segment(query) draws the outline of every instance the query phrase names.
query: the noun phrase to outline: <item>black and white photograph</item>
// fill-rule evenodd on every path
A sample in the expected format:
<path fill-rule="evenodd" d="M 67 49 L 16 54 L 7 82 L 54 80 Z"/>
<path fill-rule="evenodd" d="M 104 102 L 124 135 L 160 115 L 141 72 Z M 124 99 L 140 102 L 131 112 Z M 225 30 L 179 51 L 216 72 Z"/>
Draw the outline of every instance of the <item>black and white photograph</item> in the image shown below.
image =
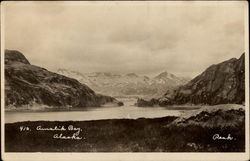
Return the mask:
<path fill-rule="evenodd" d="M 3 160 L 19 160 L 18 155 L 27 154 L 35 154 L 41 157 L 48 153 L 52 155 L 64 154 L 79 155 L 114 154 L 121 160 L 132 159 L 121 154 L 127 154 L 135 158 L 145 154 L 143 161 L 154 156 L 164 161 L 164 155 L 174 155 L 173 160 L 186 160 L 182 155 L 197 154 L 208 154 L 207 160 L 210 156 L 219 155 L 226 156 L 217 159 L 230 159 L 231 153 L 240 160 L 249 160 L 249 72 L 248 3 L 244 1 L 176 1 L 140 1 L 134 2 L 130 1 L 81 1 L 77 2 L 63 1 L 14 1 L 1 2 L 1 96 L 2 144 Z M 22 160 L 32 160 L 36 158 L 27 157 Z"/>

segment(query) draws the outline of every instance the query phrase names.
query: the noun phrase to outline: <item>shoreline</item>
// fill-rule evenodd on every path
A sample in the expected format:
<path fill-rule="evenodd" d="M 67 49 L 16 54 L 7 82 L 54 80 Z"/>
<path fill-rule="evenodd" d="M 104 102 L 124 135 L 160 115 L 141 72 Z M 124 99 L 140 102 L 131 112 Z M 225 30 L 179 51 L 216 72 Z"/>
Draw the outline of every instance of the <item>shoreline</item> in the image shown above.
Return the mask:
<path fill-rule="evenodd" d="M 238 109 L 223 110 L 219 109 L 214 111 L 204 111 L 198 114 L 184 118 L 169 116 L 158 118 L 119 119 L 92 120 L 86 121 L 30 121 L 11 123 L 5 123 L 5 139 L 7 152 L 243 152 L 245 149 L 245 111 L 242 108 Z M 69 130 L 69 127 L 75 127 L 70 129 L 78 129 L 75 131 Z"/>
<path fill-rule="evenodd" d="M 34 106 L 20 107 L 6 107 L 4 112 L 58 112 L 63 111 L 61 112 L 82 111 L 87 111 L 91 110 L 96 109 L 119 107 L 124 107 L 124 106 L 105 105 L 98 107 L 83 107 L 79 108 L 65 107 L 53 107 L 38 105 L 32 105 Z M 245 109 L 245 105 L 237 104 L 228 104 L 210 105 L 194 105 L 184 104 L 182 105 L 176 105 L 162 106 L 158 106 L 150 107 L 152 106 L 145 107 L 141 107 L 133 105 L 131 105 L 131 107 L 145 108 L 163 108 L 167 110 L 197 110 L 201 109 L 202 110 L 210 108 L 215 109 L 221 109 L 226 108 L 224 109 L 232 108 L 236 109 L 241 108 Z M 125 109 L 126 108 L 130 107 L 130 106 L 126 107 L 125 105 Z M 35 107 L 37 108 L 32 108 Z"/>

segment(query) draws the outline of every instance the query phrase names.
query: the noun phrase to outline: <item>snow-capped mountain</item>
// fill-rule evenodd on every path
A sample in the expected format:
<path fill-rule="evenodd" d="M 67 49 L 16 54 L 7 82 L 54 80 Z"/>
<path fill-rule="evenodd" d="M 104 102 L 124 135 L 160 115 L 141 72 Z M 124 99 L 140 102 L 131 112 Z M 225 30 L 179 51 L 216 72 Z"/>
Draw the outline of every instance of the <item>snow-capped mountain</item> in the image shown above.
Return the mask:
<path fill-rule="evenodd" d="M 160 74 L 155 77 L 154 76 L 154 81 L 155 81 L 160 84 L 171 84 L 175 85 L 173 84 L 179 85 L 184 84 L 190 79 L 182 77 L 178 77 L 173 74 L 169 73 L 165 71 L 165 72 L 160 73 Z"/>
<path fill-rule="evenodd" d="M 212 65 L 203 72 L 187 83 L 178 87 L 173 90 L 168 90 L 163 96 L 158 99 L 154 98 L 148 101 L 141 99 L 137 99 L 137 106 L 152 106 L 157 105 L 164 106 L 180 104 L 204 104 L 208 105 L 229 104 L 245 104 L 245 53 L 243 53 L 240 58 L 232 58 L 217 64 Z M 164 80 L 168 74 L 158 75 Z M 161 76 L 165 76 L 163 78 Z"/>
<path fill-rule="evenodd" d="M 188 79 L 184 78 L 178 77 L 173 74 L 166 72 L 161 73 L 155 77 L 151 78 L 147 76 L 143 76 L 133 73 L 123 74 L 125 75 L 106 72 L 82 73 L 65 69 L 57 69 L 57 73 L 70 77 L 74 78 L 83 83 L 87 85 L 98 93 L 111 95 L 112 96 L 139 96 L 147 98 L 148 97 L 157 97 L 163 95 L 167 90 L 184 84 L 188 82 Z"/>

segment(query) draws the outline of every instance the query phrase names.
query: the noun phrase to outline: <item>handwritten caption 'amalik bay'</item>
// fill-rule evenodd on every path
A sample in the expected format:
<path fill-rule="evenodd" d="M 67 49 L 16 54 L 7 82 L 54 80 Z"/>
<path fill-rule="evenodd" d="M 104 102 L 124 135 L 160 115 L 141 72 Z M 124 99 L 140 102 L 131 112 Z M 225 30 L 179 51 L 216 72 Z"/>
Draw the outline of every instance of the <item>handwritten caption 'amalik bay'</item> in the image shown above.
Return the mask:
<path fill-rule="evenodd" d="M 72 125 L 64 126 L 65 125 L 60 126 L 46 127 L 40 125 L 35 128 L 35 131 L 39 132 L 41 131 L 46 132 L 57 132 L 53 134 L 53 139 L 57 139 L 74 140 L 80 140 L 85 139 L 84 137 L 80 137 L 81 132 L 83 131 L 80 127 L 76 127 Z M 19 126 L 20 132 L 24 132 L 33 131 L 27 126 Z"/>

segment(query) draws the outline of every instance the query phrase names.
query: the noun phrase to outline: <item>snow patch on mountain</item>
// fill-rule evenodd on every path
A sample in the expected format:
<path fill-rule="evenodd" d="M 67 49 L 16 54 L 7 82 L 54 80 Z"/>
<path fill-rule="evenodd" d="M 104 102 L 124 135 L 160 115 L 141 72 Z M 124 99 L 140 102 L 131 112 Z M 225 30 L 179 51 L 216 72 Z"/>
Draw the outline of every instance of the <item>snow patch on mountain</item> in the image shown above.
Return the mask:
<path fill-rule="evenodd" d="M 154 77 L 145 76 L 145 75 L 142 76 L 135 73 L 121 74 L 117 74 L 109 72 L 104 72 L 82 73 L 66 69 L 57 69 L 57 73 L 70 77 L 74 78 L 82 83 L 86 84 L 93 89 L 99 93 L 106 94 L 113 96 L 130 96 L 134 95 L 135 96 L 150 97 L 148 98 L 160 96 L 166 92 L 167 90 L 187 83 L 190 79 L 175 76 L 173 73 L 163 72 L 158 75 Z"/>

